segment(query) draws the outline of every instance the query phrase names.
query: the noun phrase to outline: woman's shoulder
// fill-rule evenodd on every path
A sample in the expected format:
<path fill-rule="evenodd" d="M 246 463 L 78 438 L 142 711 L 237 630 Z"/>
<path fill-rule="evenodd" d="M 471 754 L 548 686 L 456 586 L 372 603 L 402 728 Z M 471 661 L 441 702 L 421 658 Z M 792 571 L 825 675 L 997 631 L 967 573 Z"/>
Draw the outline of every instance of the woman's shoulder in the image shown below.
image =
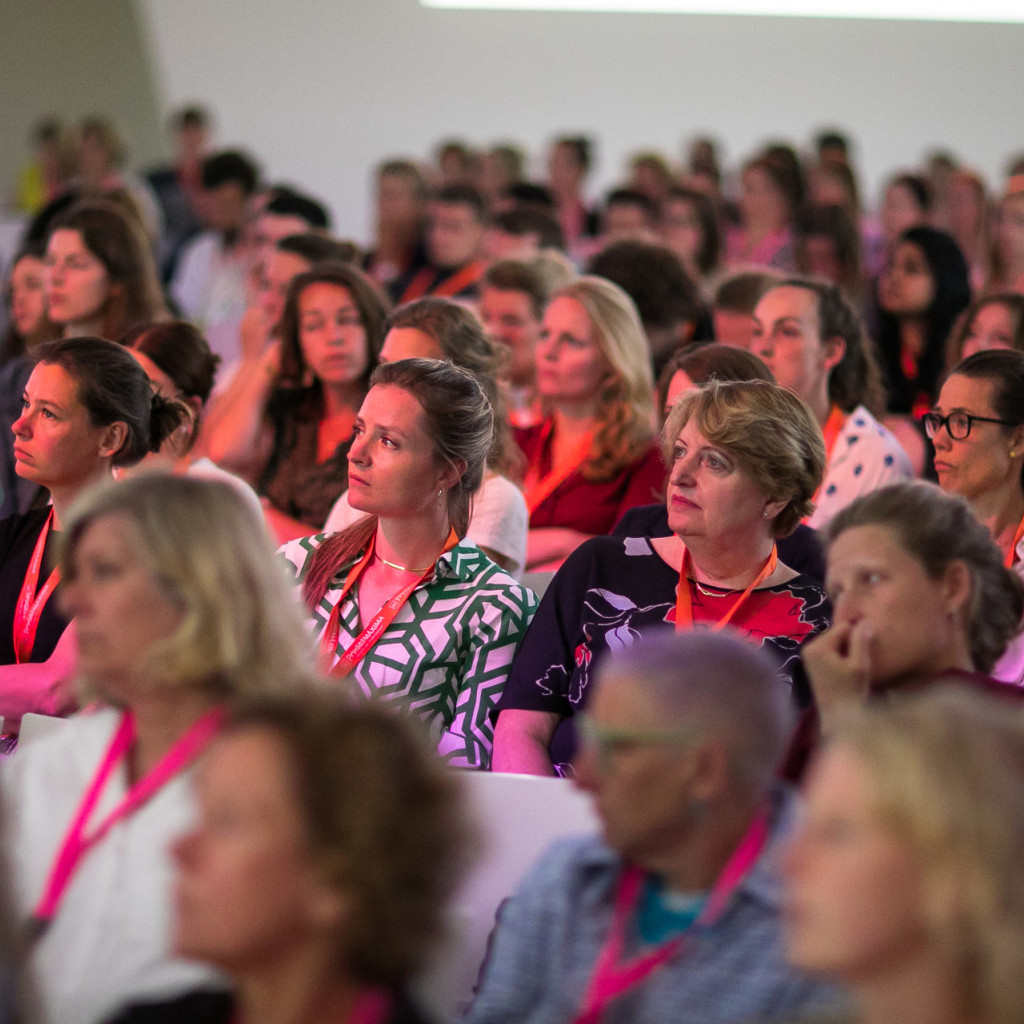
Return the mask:
<path fill-rule="evenodd" d="M 39 534 L 49 517 L 51 509 L 47 507 L 29 510 L 22 513 L 13 513 L 0 520 L 0 554 L 7 552 L 27 540 L 34 540 Z"/>
<path fill-rule="evenodd" d="M 327 533 L 321 533 L 306 537 L 301 537 L 285 543 L 278 548 L 278 553 L 292 568 L 298 576 L 303 575 L 309 561 L 316 550 L 331 534 Z"/>
<path fill-rule="evenodd" d="M 464 587 L 468 590 L 486 589 L 496 593 L 502 592 L 533 604 L 537 601 L 532 592 L 489 558 L 473 541 L 466 537 L 448 552 L 441 556 L 436 579 L 450 586 Z"/>

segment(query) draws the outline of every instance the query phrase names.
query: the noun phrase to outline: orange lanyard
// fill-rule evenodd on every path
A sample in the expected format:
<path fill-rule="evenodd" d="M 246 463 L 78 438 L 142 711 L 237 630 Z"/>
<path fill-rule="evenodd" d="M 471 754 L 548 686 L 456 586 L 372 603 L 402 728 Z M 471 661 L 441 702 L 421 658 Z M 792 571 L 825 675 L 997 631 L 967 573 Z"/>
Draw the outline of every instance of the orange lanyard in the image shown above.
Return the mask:
<path fill-rule="evenodd" d="M 827 475 L 828 469 L 837 440 L 845 425 L 848 416 L 837 405 L 833 405 L 822 429 L 826 455 L 825 466 L 825 475 Z M 812 500 L 816 501 L 824 483 L 824 477 L 815 492 Z"/>
<path fill-rule="evenodd" d="M 49 875 L 34 914 L 35 923 L 41 926 L 52 920 L 81 860 L 110 830 L 118 821 L 131 815 L 169 781 L 194 761 L 219 730 L 224 718 L 224 710 L 216 709 L 200 717 L 175 743 L 147 775 L 132 786 L 113 810 L 90 830 L 89 826 L 104 791 L 117 766 L 127 757 L 135 737 L 135 721 L 131 711 L 125 712 L 97 770 L 79 805 L 76 814 L 51 866 Z"/>
<path fill-rule="evenodd" d="M 693 628 L 692 599 L 687 571 L 688 565 L 692 562 L 684 544 L 677 595 L 675 629 L 679 632 Z M 777 547 L 773 544 L 771 552 L 763 567 L 723 617 L 711 626 L 712 631 L 720 630 L 730 622 L 743 603 L 758 586 L 773 573 L 778 564 Z"/>
<path fill-rule="evenodd" d="M 429 287 L 437 279 L 438 271 L 434 268 L 427 267 L 417 273 L 403 292 L 398 304 L 404 304 L 429 294 L 438 297 L 454 297 L 466 288 L 476 283 L 483 276 L 484 264 L 477 260 L 466 265 L 434 288 Z"/>
<path fill-rule="evenodd" d="M 52 506 L 49 515 L 38 538 L 20 591 L 15 610 L 13 640 L 16 663 L 20 664 L 30 660 L 43 609 L 60 580 L 59 568 L 53 569 L 41 589 L 37 590 L 44 553 L 54 514 Z"/>
<path fill-rule="evenodd" d="M 1014 538 L 1005 560 L 1005 564 L 1007 568 L 1012 568 L 1017 560 L 1016 552 L 1019 544 L 1024 536 L 1024 519 L 1022 519 L 1015 532 Z"/>
<path fill-rule="evenodd" d="M 435 572 L 437 558 L 420 577 L 401 589 L 387 601 L 344 652 L 336 665 L 326 670 L 332 675 L 341 678 L 347 676 L 380 638 L 415 589 Z M 375 535 L 370 541 L 364 554 L 348 573 L 339 598 L 332 610 L 321 643 L 321 650 L 325 661 L 328 665 L 336 652 L 340 631 L 340 617 L 342 603 L 373 557 L 375 545 Z M 439 555 L 451 550 L 458 543 L 459 539 L 453 527 Z"/>
<path fill-rule="evenodd" d="M 530 515 L 567 479 L 578 470 L 588 455 L 593 444 L 594 431 L 590 431 L 579 441 L 567 463 L 557 472 L 552 468 L 548 473 L 541 475 L 539 468 L 539 462 L 554 430 L 554 420 L 549 418 L 542 427 L 538 443 L 535 447 L 536 459 L 526 474 L 523 487 L 525 499 Z"/>

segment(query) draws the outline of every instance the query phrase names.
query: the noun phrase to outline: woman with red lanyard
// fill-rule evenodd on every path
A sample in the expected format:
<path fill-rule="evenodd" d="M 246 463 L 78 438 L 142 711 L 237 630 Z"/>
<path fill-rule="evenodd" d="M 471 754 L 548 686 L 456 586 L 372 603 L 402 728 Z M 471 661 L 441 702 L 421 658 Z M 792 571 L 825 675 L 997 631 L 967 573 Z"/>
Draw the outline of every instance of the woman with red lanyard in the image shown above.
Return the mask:
<path fill-rule="evenodd" d="M 436 946 L 446 899 L 461 876 L 471 846 L 456 779 L 427 751 L 406 722 L 378 707 L 354 707 L 341 693 L 319 690 L 284 699 L 249 702 L 232 717 L 197 773 L 199 821 L 174 847 L 177 872 L 174 944 L 178 954 L 218 967 L 230 976 L 235 993 L 207 989 L 131 1008 L 117 1018 L 117 1024 L 255 1024 L 282 1020 L 310 1024 L 419 1024 L 423 1019 L 407 993 L 413 976 Z M 221 826 L 225 815 L 235 824 L 229 832 Z M 235 852 L 243 843 L 245 859 Z"/>
<path fill-rule="evenodd" d="M 755 645 L 772 651 L 780 665 L 783 686 L 793 682 L 793 696 L 799 704 L 809 699 L 799 669 L 800 644 L 829 625 L 829 612 L 823 587 L 779 561 L 775 539 L 788 535 L 813 508 L 811 498 L 820 482 L 825 458 L 821 432 L 807 407 L 791 392 L 764 381 L 713 382 L 680 398 L 664 426 L 665 453 L 670 466 L 667 499 L 670 536 L 592 538 L 571 555 L 548 588 L 501 699 L 495 734 L 494 770 L 543 774 L 566 770 L 577 748 L 573 717 L 586 708 L 591 678 L 607 652 L 631 645 L 643 631 L 673 625 L 676 630 L 733 628 Z"/>
<path fill-rule="evenodd" d="M 65 609 L 78 622 L 78 678 L 86 695 L 100 704 L 68 721 L 60 730 L 25 744 L 0 769 L 9 888 L 16 922 L 29 938 L 29 965 L 42 1023 L 83 1024 L 104 1019 L 126 1000 L 191 987 L 210 978 L 209 971 L 173 958 L 169 949 L 171 863 L 167 846 L 189 823 L 193 811 L 189 768 L 218 728 L 224 702 L 242 693 L 261 693 L 289 686 L 310 668 L 300 615 L 255 511 L 227 484 L 152 474 L 90 491 L 67 518 L 59 559 Z"/>
<path fill-rule="evenodd" d="M 0 521 L 0 709 L 7 734 L 16 732 L 21 715 L 27 712 L 59 713 L 72 699 L 60 682 L 71 671 L 74 649 L 73 638 L 55 597 L 61 575 L 53 566 L 52 550 L 71 504 L 88 485 L 110 479 L 114 468 L 137 463 L 189 418 L 187 407 L 155 395 L 143 370 L 125 349 L 112 341 L 83 337 L 51 342 L 37 349 L 37 361 L 24 390 L 22 415 L 13 423 L 15 467 L 18 476 L 48 490 L 52 503 Z"/>
<path fill-rule="evenodd" d="M 326 671 L 354 694 L 405 709 L 427 723 L 442 755 L 451 765 L 473 768 L 489 768 L 492 742 L 491 713 L 536 605 L 536 599 L 465 538 L 472 498 L 480 485 L 491 444 L 492 412 L 483 388 L 471 372 L 441 360 L 406 359 L 379 365 L 358 416 L 349 454 L 349 503 L 368 514 L 338 534 L 299 539 L 281 549 L 300 579 Z"/>
<path fill-rule="evenodd" d="M 944 383 L 934 409 L 924 416 L 924 425 L 935 449 L 935 467 L 942 490 L 963 496 L 978 520 L 985 525 L 1001 550 L 1005 565 L 1024 577 L 1024 353 L 1013 350 L 990 350 L 976 353 L 959 364 Z M 1014 637 L 1003 657 L 992 670 L 993 677 L 1024 686 L 1024 639 Z"/>
<path fill-rule="evenodd" d="M 874 418 L 885 410 L 879 370 L 859 317 L 838 287 L 817 279 L 792 277 L 771 288 L 759 301 L 754 312 L 752 350 L 765 361 L 779 385 L 789 388 L 808 405 L 822 429 L 826 448 L 826 471 L 807 524 L 818 530 L 837 512 L 861 494 L 914 475 L 909 458 L 894 436 Z"/>
<path fill-rule="evenodd" d="M 599 277 L 583 277 L 555 293 L 546 309 L 537 352 L 537 390 L 546 416 L 539 425 L 514 431 L 527 461 L 523 487 L 530 515 L 527 569 L 533 571 L 555 570 L 587 537 L 607 534 L 626 510 L 658 499 L 663 493 L 664 468 L 654 435 L 653 385 L 648 345 L 633 301 L 617 286 Z"/>

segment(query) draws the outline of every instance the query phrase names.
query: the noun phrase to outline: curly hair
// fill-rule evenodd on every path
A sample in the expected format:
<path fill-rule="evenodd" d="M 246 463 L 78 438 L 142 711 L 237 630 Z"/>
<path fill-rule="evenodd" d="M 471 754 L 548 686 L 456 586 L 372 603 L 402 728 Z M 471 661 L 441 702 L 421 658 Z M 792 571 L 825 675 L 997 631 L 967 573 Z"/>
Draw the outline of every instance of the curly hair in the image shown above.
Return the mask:
<path fill-rule="evenodd" d="M 420 968 L 443 930 L 445 905 L 476 848 L 475 834 L 468 822 L 458 778 L 433 757 L 413 722 L 374 706 L 355 706 L 336 690 L 308 686 L 287 697 L 259 700 L 240 705 L 228 720 L 226 736 L 252 730 L 264 731 L 283 745 L 291 768 L 291 785 L 308 834 L 310 855 L 330 885 L 352 901 L 336 946 L 339 971 L 369 985 L 398 989 Z"/>

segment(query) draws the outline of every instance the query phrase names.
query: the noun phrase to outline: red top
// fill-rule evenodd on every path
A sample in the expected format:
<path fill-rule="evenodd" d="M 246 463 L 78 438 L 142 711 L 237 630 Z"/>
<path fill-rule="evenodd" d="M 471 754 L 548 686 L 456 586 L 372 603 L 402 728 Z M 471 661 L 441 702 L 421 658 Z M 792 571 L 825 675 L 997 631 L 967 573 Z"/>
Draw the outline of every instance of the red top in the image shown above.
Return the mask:
<path fill-rule="evenodd" d="M 536 507 L 530 518 L 530 528 L 559 527 L 574 529 L 589 535 L 607 535 L 624 513 L 635 507 L 664 500 L 666 471 L 657 444 L 653 441 L 642 456 L 619 471 L 610 479 L 596 482 L 587 480 L 578 472 L 571 473 Z M 537 466 L 540 474 L 545 474 L 551 470 L 551 439 L 543 436 L 544 423 L 529 427 L 513 429 L 515 438 L 526 457 L 528 466 Z"/>

